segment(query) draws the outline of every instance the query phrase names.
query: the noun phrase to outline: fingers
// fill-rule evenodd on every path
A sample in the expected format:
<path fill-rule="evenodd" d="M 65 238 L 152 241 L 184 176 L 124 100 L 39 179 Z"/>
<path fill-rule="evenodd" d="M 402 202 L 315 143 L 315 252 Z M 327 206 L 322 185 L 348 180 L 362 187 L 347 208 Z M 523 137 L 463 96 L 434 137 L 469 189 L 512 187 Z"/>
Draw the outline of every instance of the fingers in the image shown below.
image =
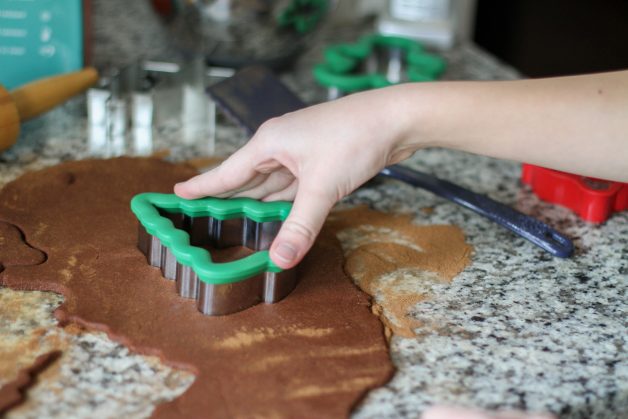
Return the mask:
<path fill-rule="evenodd" d="M 175 194 L 186 199 L 194 199 L 206 196 L 216 196 L 226 194 L 244 186 L 251 182 L 256 186 L 256 182 L 261 183 L 264 179 L 258 180 L 259 173 L 255 169 L 255 154 L 253 148 L 249 143 L 222 163 L 220 166 L 206 173 L 194 177 L 184 182 L 175 185 L 174 190 Z"/>
<path fill-rule="evenodd" d="M 255 199 L 261 199 L 267 196 L 283 190 L 293 182 L 295 178 L 290 172 L 284 169 L 285 170 L 276 171 L 267 176 L 263 182 L 254 187 L 250 187 L 242 190 L 232 195 L 234 197 L 239 197 L 243 196 Z"/>
<path fill-rule="evenodd" d="M 274 263 L 284 269 L 292 268 L 301 260 L 313 244 L 316 237 L 320 231 L 327 215 L 335 202 L 334 198 L 319 188 L 308 184 L 301 184 L 299 188 L 290 214 L 284 223 L 270 249 L 270 256 Z"/>
<path fill-rule="evenodd" d="M 292 183 L 284 189 L 280 191 L 270 194 L 263 198 L 262 200 L 266 202 L 277 201 L 293 201 L 296 195 L 298 187 L 298 182 L 295 178 Z"/>
<path fill-rule="evenodd" d="M 486 412 L 472 409 L 441 406 L 436 406 L 425 411 L 421 417 L 421 419 L 555 419 L 554 415 L 544 414 L 527 413 L 516 411 Z"/>
<path fill-rule="evenodd" d="M 490 415 L 480 412 L 473 410 L 462 408 L 442 407 L 440 406 L 431 408 L 424 412 L 420 419 L 492 419 Z"/>
<path fill-rule="evenodd" d="M 213 195 L 214 197 L 223 198 L 228 198 L 232 197 L 243 196 L 245 195 L 240 195 L 249 190 L 255 189 L 266 182 L 269 176 L 264 174 L 258 174 L 247 182 L 239 187 L 235 189 L 219 194 Z"/>

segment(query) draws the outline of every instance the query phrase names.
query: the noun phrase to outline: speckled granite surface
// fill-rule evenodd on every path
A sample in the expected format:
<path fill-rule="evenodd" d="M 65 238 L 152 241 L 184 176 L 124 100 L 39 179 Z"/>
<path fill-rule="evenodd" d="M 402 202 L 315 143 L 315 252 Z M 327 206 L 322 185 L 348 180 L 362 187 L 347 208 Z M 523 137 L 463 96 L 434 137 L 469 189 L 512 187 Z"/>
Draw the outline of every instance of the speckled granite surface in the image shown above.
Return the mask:
<path fill-rule="evenodd" d="M 542 203 L 526 189 L 518 186 L 519 167 L 513 163 L 441 150 L 429 150 L 418 154 L 409 164 L 483 193 L 542 219 L 575 239 L 577 254 L 569 261 L 554 258 L 485 220 L 423 191 L 389 181 L 373 188 L 358 191 L 350 201 L 363 202 L 383 211 L 411 211 L 416 208 L 434 207 L 432 214 L 416 216 L 416 223 L 452 223 L 461 226 L 475 250 L 472 264 L 449 285 L 435 285 L 432 299 L 415 307 L 412 315 L 425 324 L 418 340 L 400 339 L 393 341 L 392 354 L 400 371 L 385 388 L 372 392 L 356 417 L 413 417 L 426 405 L 436 401 L 493 408 L 506 406 L 535 411 L 543 410 L 558 413 L 562 417 L 628 417 L 627 299 L 628 275 L 628 213 L 622 213 L 598 228 L 585 224 L 565 209 Z"/>
<path fill-rule="evenodd" d="M 449 285 L 436 282 L 420 286 L 430 288 L 431 299 L 414 307 L 412 315 L 424 323 L 418 339 L 392 339 L 391 354 L 399 371 L 388 385 L 370 393 L 354 414 L 358 418 L 415 418 L 428 404 L 447 403 L 490 408 L 518 408 L 531 411 L 551 411 L 564 418 L 628 418 L 628 335 L 626 290 L 628 286 L 628 211 L 616 216 L 601 226 L 586 225 L 565 209 L 542 203 L 518 183 L 518 164 L 455 152 L 435 149 L 418 152 L 407 164 L 468 187 L 539 217 L 575 239 L 577 252 L 571 260 L 554 259 L 532 245 L 476 215 L 421 190 L 387 180 L 363 188 L 346 200 L 346 204 L 365 203 L 382 211 L 417 212 L 416 223 L 427 224 L 445 223 L 459 225 L 475 248 L 472 264 Z M 33 339 L 43 353 L 55 347 L 66 350 L 54 372 L 44 376 L 30 394 L 29 402 L 9 416 L 16 417 L 145 417 L 158 402 L 181 395 L 193 378 L 189 374 L 173 370 L 148 357 L 135 355 L 100 334 L 85 333 L 73 334 L 54 328 L 51 312 L 61 299 L 53 294 L 16 292 L 0 288 L 0 301 L 5 310 L 0 310 L 0 340 L 4 352 L 13 350 L 9 342 Z M 27 171 L 90 155 L 82 101 L 78 99 L 27 125 L 17 146 L 0 156 L 0 185 Z M 473 47 L 467 45 L 445 55 L 450 64 L 447 79 L 510 79 L 518 75 Z M 321 50 L 315 47 L 285 79 L 309 102 L 324 97 L 311 80 L 308 69 Z M 155 133 L 154 150 L 170 148 L 172 160 L 184 160 L 203 152 L 204 144 L 180 144 L 177 128 L 164 128 Z M 245 141 L 242 133 L 234 126 L 220 125 L 217 135 L 216 154 L 227 155 Z M 344 27 L 323 34 L 323 39 L 351 39 L 356 30 Z M 417 210 L 426 207 L 434 208 L 430 213 Z"/>

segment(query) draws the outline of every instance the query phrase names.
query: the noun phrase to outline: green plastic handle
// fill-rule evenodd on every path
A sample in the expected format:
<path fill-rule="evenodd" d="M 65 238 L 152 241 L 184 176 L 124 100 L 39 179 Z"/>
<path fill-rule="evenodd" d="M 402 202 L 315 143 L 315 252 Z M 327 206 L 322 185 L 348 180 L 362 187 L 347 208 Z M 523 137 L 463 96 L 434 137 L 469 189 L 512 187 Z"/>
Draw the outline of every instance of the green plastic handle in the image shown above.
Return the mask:
<path fill-rule="evenodd" d="M 259 251 L 237 261 L 218 263 L 213 262 L 210 253 L 205 249 L 190 244 L 190 237 L 188 233 L 174 227 L 172 221 L 160 214 L 159 209 L 169 212 L 183 213 L 191 217 L 210 216 L 220 220 L 246 217 L 258 222 L 283 221 L 287 218 L 292 206 L 291 202 L 279 201 L 267 203 L 247 198 L 223 199 L 209 197 L 196 200 L 185 200 L 173 194 L 151 193 L 142 193 L 131 199 L 131 209 L 148 233 L 158 238 L 174 255 L 178 263 L 192 268 L 200 280 L 209 284 L 224 284 L 237 282 L 267 272 L 281 272 L 282 270 L 271 261 L 268 251 Z"/>

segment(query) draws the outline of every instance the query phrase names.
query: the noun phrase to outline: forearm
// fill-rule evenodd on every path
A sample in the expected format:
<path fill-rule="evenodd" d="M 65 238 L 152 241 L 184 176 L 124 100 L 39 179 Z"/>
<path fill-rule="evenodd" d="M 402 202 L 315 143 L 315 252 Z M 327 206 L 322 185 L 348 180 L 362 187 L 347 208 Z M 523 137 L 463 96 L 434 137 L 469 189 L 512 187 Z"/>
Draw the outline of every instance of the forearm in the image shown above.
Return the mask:
<path fill-rule="evenodd" d="M 561 78 L 499 82 L 447 82 L 393 86 L 396 100 L 384 105 L 389 112 L 395 113 L 405 128 L 396 140 L 397 149 L 409 152 L 427 146 L 440 146 L 501 158 L 527 162 L 566 171 L 613 180 L 628 181 L 628 71 Z"/>

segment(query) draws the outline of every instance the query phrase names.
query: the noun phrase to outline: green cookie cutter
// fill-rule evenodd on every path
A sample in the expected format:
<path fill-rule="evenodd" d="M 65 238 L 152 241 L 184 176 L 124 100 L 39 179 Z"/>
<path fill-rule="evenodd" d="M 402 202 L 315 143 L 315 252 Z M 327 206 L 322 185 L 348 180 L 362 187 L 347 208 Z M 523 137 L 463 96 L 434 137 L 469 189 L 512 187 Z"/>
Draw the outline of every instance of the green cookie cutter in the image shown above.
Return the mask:
<path fill-rule="evenodd" d="M 408 80 L 414 82 L 432 81 L 439 77 L 445 69 L 446 65 L 443 59 L 435 55 L 426 53 L 420 43 L 414 40 L 402 37 L 371 34 L 363 37 L 357 42 L 353 44 L 338 44 L 329 46 L 324 52 L 324 62 L 315 66 L 313 70 L 314 76 L 318 83 L 329 88 L 336 88 L 348 93 L 376 88 L 386 87 L 395 84 L 387 79 L 382 73 L 366 74 L 358 72 L 363 62 L 379 48 L 392 48 L 401 50 L 406 67 L 405 70 Z"/>
<path fill-rule="evenodd" d="M 278 25 L 283 28 L 293 28 L 298 34 L 305 34 L 311 31 L 322 19 L 327 12 L 329 4 L 328 0 L 292 0 L 288 6 L 278 15 Z"/>
<path fill-rule="evenodd" d="M 282 269 L 275 265 L 270 258 L 268 250 L 258 251 L 240 260 L 222 263 L 213 262 L 209 251 L 203 248 L 191 245 L 189 233 L 175 227 L 170 219 L 160 214 L 159 210 L 169 213 L 182 213 L 190 217 L 211 217 L 221 221 L 245 217 L 259 223 L 285 220 L 289 214 L 293 203 L 283 201 L 263 202 L 248 198 L 223 199 L 210 197 L 194 200 L 185 200 L 173 194 L 153 193 L 143 193 L 131 198 L 131 209 L 147 233 L 156 237 L 172 252 L 179 264 L 191 267 L 201 281 L 212 285 L 235 283 L 266 272 L 282 272 Z"/>

